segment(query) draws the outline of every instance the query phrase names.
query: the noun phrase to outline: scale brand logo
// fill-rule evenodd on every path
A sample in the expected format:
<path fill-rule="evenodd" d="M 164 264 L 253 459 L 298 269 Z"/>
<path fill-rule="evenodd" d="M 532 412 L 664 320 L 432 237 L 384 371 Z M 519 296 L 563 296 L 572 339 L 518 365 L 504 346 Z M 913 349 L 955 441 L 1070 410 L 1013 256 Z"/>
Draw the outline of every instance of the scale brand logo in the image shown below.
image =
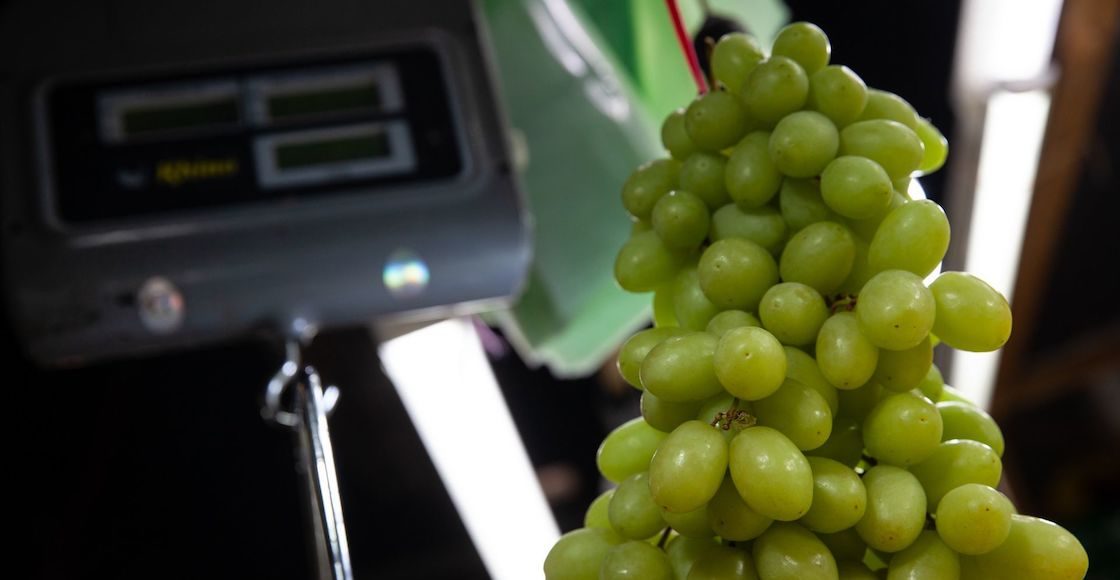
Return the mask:
<path fill-rule="evenodd" d="M 188 182 L 228 177 L 236 174 L 239 169 L 238 161 L 234 158 L 225 158 L 221 159 L 173 159 L 160 161 L 156 168 L 156 180 L 161 183 L 172 186 L 178 186 Z"/>

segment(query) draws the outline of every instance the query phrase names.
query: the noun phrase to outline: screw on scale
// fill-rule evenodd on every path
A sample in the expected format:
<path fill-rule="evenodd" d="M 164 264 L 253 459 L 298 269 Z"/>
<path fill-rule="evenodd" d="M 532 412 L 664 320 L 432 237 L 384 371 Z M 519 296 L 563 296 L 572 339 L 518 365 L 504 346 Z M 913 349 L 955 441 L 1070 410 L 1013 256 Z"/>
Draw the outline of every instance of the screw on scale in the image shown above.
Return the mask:
<path fill-rule="evenodd" d="M 338 399 L 338 389 L 334 386 L 323 387 L 317 371 L 311 366 L 302 364 L 303 342 L 290 340 L 285 343 L 285 359 L 266 387 L 262 416 L 267 420 L 292 429 L 295 434 L 295 444 L 300 470 L 305 477 L 308 503 L 312 517 L 314 546 L 317 558 L 317 577 L 321 580 L 352 580 L 353 576 L 327 419 Z"/>

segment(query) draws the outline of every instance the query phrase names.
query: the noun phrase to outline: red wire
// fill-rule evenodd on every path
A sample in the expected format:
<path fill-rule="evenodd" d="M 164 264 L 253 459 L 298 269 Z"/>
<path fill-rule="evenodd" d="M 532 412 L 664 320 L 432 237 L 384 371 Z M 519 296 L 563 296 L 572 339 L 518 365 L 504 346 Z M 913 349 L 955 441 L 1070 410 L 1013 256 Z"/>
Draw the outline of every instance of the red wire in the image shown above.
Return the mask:
<path fill-rule="evenodd" d="M 708 90 L 708 85 L 700 65 L 692 42 L 684 26 L 676 0 L 666 0 L 666 5 L 670 14 L 679 45 L 687 60 L 690 71 L 697 86 L 699 94 L 705 94 Z"/>

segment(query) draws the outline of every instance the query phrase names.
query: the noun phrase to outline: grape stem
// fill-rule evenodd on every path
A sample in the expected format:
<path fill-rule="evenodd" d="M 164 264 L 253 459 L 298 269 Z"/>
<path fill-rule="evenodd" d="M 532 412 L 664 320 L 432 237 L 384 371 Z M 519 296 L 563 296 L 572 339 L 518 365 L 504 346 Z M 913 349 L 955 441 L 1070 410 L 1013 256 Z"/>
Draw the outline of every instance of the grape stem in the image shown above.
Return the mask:
<path fill-rule="evenodd" d="M 726 411 L 718 412 L 710 424 L 712 426 L 727 431 L 734 427 L 740 430 L 757 424 L 757 418 L 747 412 L 738 408 L 740 401 L 738 398 L 734 398 Z"/>
<path fill-rule="evenodd" d="M 850 312 L 856 308 L 857 304 L 858 296 L 854 294 L 836 294 L 836 295 L 829 297 L 829 304 L 830 312 L 834 314 L 841 310 Z"/>
<path fill-rule="evenodd" d="M 671 527 L 666 527 L 661 536 L 658 542 L 658 548 L 664 549 L 666 543 L 669 535 L 672 529 Z"/>

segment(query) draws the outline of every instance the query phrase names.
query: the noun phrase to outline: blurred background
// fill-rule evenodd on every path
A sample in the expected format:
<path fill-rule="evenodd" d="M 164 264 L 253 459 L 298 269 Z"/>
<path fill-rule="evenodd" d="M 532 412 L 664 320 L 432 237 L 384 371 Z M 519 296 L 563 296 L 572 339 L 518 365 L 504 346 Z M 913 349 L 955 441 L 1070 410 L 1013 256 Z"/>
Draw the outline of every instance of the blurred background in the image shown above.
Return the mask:
<path fill-rule="evenodd" d="M 319 573 L 299 445 L 291 429 L 261 418 L 265 387 L 284 360 L 284 333 L 256 322 L 274 306 L 281 327 L 308 308 L 318 333 L 301 354 L 339 394 L 329 425 L 354 578 L 533 578 L 556 534 L 581 526 L 586 505 L 605 488 L 595 466 L 595 449 L 610 430 L 638 414 L 638 393 L 619 378 L 612 357 L 624 338 L 649 323 L 649 296 L 626 295 L 612 282 L 611 264 L 630 227 L 617 193 L 634 166 L 660 155 L 659 121 L 696 92 L 662 3 L 642 0 L 509 0 L 386 2 L 168 3 L 162 11 L 133 2 L 90 2 L 72 23 L 55 23 L 48 8 L 19 0 L 0 0 L 0 181 L 5 211 L 3 354 L 11 396 L 15 530 L 26 546 L 5 567 L 35 578 L 241 577 L 310 578 Z M 954 237 L 943 269 L 976 273 L 1010 298 L 1016 320 L 1012 339 L 999 354 L 935 355 L 947 381 L 990 411 L 1005 433 L 1004 485 L 1021 511 L 1054 520 L 1074 532 L 1090 552 L 1090 579 L 1120 578 L 1120 294 L 1120 107 L 1120 3 L 1107 0 L 987 0 L 833 3 L 792 0 L 679 0 L 689 31 L 713 30 L 712 15 L 755 33 L 766 47 L 784 24 L 803 19 L 822 26 L 832 41 L 832 62 L 853 68 L 870 86 L 898 93 L 941 129 L 951 143 L 948 164 L 921 184 L 950 216 Z M 415 147 L 411 173 L 376 175 L 352 168 L 344 180 L 280 190 L 257 187 L 227 214 L 227 205 L 250 181 L 197 185 L 190 202 L 107 201 L 101 181 L 82 182 L 81 172 L 113 156 L 82 152 L 81 99 L 102 90 L 102 104 L 155 93 L 134 83 L 235 74 L 266 76 L 265 89 L 308 77 L 311 65 L 365 60 L 398 66 L 403 113 L 382 105 L 373 122 L 406 124 Z M 141 297 L 119 291 L 156 273 L 182 286 L 188 315 L 183 330 L 125 341 Z M 102 283 L 121 299 L 89 316 L 99 321 L 129 320 L 66 342 L 29 331 L 48 311 L 63 321 L 85 287 Z M 205 287 L 200 238 L 187 237 L 170 252 L 146 251 L 183 234 L 222 237 L 204 258 L 225 276 Z M 339 290 L 368 261 L 375 299 Z M 285 230 L 253 212 L 297 211 L 302 225 Z M 220 302 L 204 327 L 191 327 L 199 295 Z M 446 140 L 419 119 L 428 106 L 448 120 Z M 455 193 L 469 188 L 488 218 L 465 213 Z M 271 126 L 229 136 L 283 144 Z M 230 153 L 243 165 L 263 162 L 240 140 Z M 427 65 L 407 51 L 431 44 L 440 64 Z M 360 193 L 345 205 L 315 188 Z M 69 203 L 54 223 L 36 208 Z M 157 140 L 137 142 L 136 150 L 175 151 Z M 435 84 L 407 71 L 430 65 Z M 89 257 L 85 248 L 133 245 Z M 222 228 L 195 227 L 220 214 Z"/>

